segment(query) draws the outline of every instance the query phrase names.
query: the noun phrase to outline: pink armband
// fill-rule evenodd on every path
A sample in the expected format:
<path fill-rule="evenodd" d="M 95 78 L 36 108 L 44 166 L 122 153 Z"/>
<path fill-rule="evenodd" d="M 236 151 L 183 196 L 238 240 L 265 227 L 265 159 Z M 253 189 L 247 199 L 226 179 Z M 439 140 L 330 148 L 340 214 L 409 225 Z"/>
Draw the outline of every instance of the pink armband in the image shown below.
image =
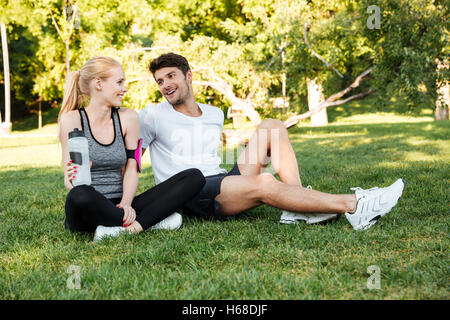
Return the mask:
<path fill-rule="evenodd" d="M 142 142 L 143 142 L 142 138 L 138 140 L 138 145 L 137 149 L 133 150 L 130 150 L 126 149 L 127 159 L 135 159 L 137 162 L 138 168 L 138 172 L 141 172 L 141 154 Z"/>

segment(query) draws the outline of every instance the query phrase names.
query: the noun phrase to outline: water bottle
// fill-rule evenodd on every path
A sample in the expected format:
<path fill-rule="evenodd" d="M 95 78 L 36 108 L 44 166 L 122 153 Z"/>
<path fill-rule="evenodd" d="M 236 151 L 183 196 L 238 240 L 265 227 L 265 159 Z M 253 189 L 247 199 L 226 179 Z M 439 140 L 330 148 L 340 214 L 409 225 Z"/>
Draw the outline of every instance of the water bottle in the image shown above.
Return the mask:
<path fill-rule="evenodd" d="M 84 185 L 91 185 L 90 163 L 89 156 L 88 141 L 83 132 L 76 128 L 69 133 L 68 145 L 70 157 L 72 161 L 72 164 L 77 166 L 75 177 L 72 181 L 73 186 Z"/>

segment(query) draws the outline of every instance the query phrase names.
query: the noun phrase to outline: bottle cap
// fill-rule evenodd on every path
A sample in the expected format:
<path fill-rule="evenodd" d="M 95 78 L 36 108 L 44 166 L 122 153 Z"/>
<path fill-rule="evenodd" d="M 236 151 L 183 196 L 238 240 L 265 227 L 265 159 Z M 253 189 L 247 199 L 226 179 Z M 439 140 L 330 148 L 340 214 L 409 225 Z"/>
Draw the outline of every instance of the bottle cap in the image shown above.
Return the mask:
<path fill-rule="evenodd" d="M 70 138 L 81 137 L 85 137 L 84 132 L 79 130 L 78 128 L 75 128 L 73 131 L 69 132 L 68 137 L 69 135 L 69 140 Z"/>

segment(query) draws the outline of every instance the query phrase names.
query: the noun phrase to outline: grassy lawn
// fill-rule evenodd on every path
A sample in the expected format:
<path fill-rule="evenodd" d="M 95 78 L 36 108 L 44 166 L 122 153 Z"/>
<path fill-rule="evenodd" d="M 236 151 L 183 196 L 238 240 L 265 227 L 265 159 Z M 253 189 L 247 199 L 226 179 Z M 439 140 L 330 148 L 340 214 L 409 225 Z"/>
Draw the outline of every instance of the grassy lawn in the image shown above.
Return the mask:
<path fill-rule="evenodd" d="M 151 231 L 137 235 L 120 237 L 93 244 L 92 235 L 72 233 L 63 229 L 65 192 L 60 166 L 60 152 L 55 136 L 31 136 L 28 131 L 15 131 L 16 138 L 0 138 L 0 299 L 449 299 L 449 212 L 450 164 L 449 122 L 435 122 L 427 115 L 416 117 L 382 113 L 339 116 L 339 109 L 329 114 L 333 121 L 328 127 L 314 128 L 304 124 L 289 131 L 298 160 L 303 184 L 329 193 L 349 193 L 352 186 L 367 188 L 391 184 L 400 177 L 406 180 L 407 186 L 397 206 L 371 229 L 361 232 L 354 231 L 344 217 L 334 225 L 283 225 L 279 224 L 280 210 L 264 206 L 249 211 L 234 220 L 223 222 L 206 221 L 185 217 L 182 228 L 176 231 Z M 146 155 L 138 193 L 154 185 L 150 163 Z M 374 264 L 380 269 L 380 289 L 368 290 L 367 283 L 370 274 L 366 269 Z M 70 289 L 67 284 L 72 274 L 67 272 L 71 265 L 80 269 L 80 289 Z M 57 126 L 48 123 L 41 132 L 54 134 Z M 224 168 L 231 169 L 231 163 Z"/>

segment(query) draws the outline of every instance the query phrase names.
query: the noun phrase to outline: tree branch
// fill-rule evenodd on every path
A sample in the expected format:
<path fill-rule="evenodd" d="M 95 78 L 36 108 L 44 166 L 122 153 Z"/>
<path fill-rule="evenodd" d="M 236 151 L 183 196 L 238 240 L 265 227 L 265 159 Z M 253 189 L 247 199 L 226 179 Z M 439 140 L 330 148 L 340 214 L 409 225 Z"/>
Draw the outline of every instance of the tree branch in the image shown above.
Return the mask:
<path fill-rule="evenodd" d="M 343 78 L 343 76 L 333 65 L 329 63 L 324 59 L 316 52 L 314 51 L 309 43 L 307 36 L 308 28 L 308 23 L 305 23 L 304 32 L 304 38 L 305 42 L 308 47 L 316 57 L 324 63 L 328 68 L 332 68 L 339 76 L 339 77 Z"/>
<path fill-rule="evenodd" d="M 242 110 L 255 126 L 259 125 L 262 121 L 260 116 L 258 112 L 254 109 L 250 103 L 242 99 L 235 96 L 230 85 L 224 81 L 223 82 L 209 81 L 193 81 L 193 84 L 198 85 L 204 86 L 208 86 L 212 88 L 225 96 L 232 104 L 232 109 L 237 110 Z"/>
<path fill-rule="evenodd" d="M 301 115 L 294 115 L 285 121 L 284 122 L 286 127 L 289 128 L 293 126 L 298 123 L 298 122 L 310 117 L 314 114 L 328 107 L 333 106 L 340 105 L 345 103 L 351 100 L 364 97 L 373 92 L 373 90 L 371 89 L 365 92 L 351 96 L 342 100 L 338 100 L 354 88 L 358 87 L 363 79 L 372 72 L 373 68 L 371 67 L 363 72 L 346 88 L 332 95 L 322 102 L 315 108 Z"/>
<path fill-rule="evenodd" d="M 77 12 L 78 9 L 76 5 L 74 5 L 72 1 L 70 1 L 73 12 L 72 10 L 72 20 L 70 24 L 70 30 L 68 34 L 68 41 L 69 41 L 72 34 L 75 23 L 76 16 Z"/>
<path fill-rule="evenodd" d="M 314 114 L 317 113 L 326 108 L 333 106 L 341 105 L 347 103 L 347 102 L 355 99 L 362 98 L 368 95 L 374 91 L 375 90 L 371 89 L 369 90 L 349 97 L 345 99 L 332 102 L 327 102 L 327 100 L 318 105 L 317 107 L 312 110 L 311 110 L 300 115 L 295 115 L 284 121 L 284 123 L 287 129 L 297 124 L 297 123 L 310 117 Z"/>
<path fill-rule="evenodd" d="M 346 94 L 353 89 L 358 87 L 363 78 L 365 78 L 368 74 L 372 72 L 373 68 L 372 67 L 366 70 L 357 77 L 352 84 L 345 89 L 341 91 L 330 96 L 326 101 L 327 102 L 331 102 L 336 100 L 340 98 Z"/>
<path fill-rule="evenodd" d="M 277 53 L 279 55 L 292 43 L 288 42 L 285 42 L 287 43 L 283 43 L 285 44 L 281 46 L 280 47 Z M 276 57 L 273 57 L 270 62 L 266 67 L 264 70 L 265 71 L 266 71 L 274 64 L 275 60 Z"/>
<path fill-rule="evenodd" d="M 52 11 L 47 3 L 46 6 L 49 11 L 50 12 L 53 23 L 58 33 L 61 38 L 61 39 L 65 44 L 66 40 L 64 40 L 64 36 L 61 32 L 54 18 Z"/>

